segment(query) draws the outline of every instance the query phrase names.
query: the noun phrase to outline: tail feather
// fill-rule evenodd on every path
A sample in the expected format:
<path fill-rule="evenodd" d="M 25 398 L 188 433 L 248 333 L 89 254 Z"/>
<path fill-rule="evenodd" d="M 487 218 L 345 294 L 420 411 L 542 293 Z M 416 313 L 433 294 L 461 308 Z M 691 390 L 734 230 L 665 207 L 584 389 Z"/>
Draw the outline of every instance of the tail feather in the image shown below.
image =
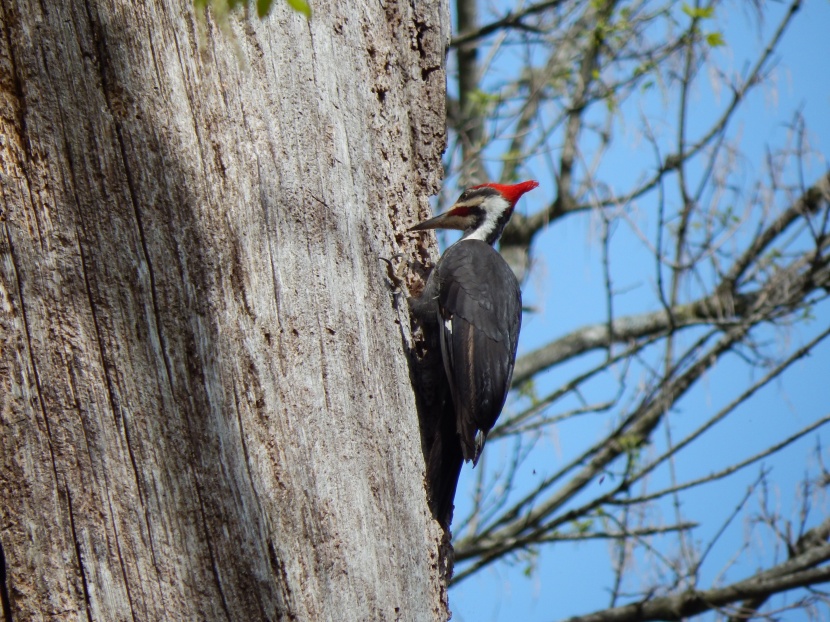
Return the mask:
<path fill-rule="evenodd" d="M 454 505 L 454 499 L 463 461 L 463 452 L 454 425 L 449 429 L 444 425 L 437 435 L 431 448 L 427 466 L 427 480 L 429 484 L 429 504 L 434 517 L 448 530 L 452 520 Z"/>

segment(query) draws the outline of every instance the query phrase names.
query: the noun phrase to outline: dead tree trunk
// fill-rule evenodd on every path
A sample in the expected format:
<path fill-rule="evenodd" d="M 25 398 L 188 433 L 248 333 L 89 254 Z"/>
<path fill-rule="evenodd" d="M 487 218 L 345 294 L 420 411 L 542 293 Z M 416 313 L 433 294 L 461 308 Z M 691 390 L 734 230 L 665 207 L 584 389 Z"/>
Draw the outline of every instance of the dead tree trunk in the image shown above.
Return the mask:
<path fill-rule="evenodd" d="M 0 580 L 4 618 L 15 620 L 428 620 L 446 618 L 446 599 L 438 568 L 439 529 L 427 511 L 416 413 L 396 306 L 378 258 L 411 248 L 401 232 L 439 185 L 444 140 L 444 52 L 448 36 L 446 3 L 316 2 L 310 23 L 278 1 L 265 21 L 232 14 L 225 29 L 195 18 L 191 0 L 12 2 L 0 4 L 0 201 Z"/>

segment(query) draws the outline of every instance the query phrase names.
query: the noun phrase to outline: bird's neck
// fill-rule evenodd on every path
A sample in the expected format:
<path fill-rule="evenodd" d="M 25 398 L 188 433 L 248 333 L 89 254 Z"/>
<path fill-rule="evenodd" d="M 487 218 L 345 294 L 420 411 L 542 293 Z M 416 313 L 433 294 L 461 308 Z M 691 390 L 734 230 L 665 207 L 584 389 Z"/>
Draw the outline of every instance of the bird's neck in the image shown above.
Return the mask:
<path fill-rule="evenodd" d="M 461 240 L 478 240 L 483 241 L 490 245 L 494 245 L 501 235 L 510 218 L 512 213 L 512 209 L 508 209 L 496 215 L 492 215 L 486 212 L 476 221 L 474 225 L 465 230 L 462 236 Z"/>

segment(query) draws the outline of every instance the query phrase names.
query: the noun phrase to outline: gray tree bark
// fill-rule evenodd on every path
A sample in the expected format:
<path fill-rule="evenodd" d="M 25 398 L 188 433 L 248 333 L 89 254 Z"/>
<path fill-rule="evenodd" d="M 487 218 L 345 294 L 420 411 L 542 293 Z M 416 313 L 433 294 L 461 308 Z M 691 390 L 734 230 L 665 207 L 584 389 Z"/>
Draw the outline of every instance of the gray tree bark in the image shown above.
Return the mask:
<path fill-rule="evenodd" d="M 225 29 L 195 19 L 191 0 L 33 2 L 17 0 L 0 3 L 0 192 L 0 593 L 4 618 L 15 620 L 434 620 L 448 616 L 438 528 L 427 508 L 416 412 L 404 348 L 407 326 L 378 257 L 416 250 L 403 230 L 427 208 L 426 197 L 438 189 L 444 143 L 444 55 L 449 33 L 446 3 L 336 1 L 314 4 L 310 23 L 278 1 L 265 21 L 231 15 Z"/>

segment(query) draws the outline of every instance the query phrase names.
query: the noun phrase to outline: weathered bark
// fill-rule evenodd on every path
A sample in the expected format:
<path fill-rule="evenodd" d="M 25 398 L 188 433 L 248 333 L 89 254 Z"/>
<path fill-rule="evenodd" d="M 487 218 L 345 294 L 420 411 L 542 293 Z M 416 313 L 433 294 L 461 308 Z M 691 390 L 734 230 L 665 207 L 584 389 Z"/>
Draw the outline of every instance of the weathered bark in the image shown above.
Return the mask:
<path fill-rule="evenodd" d="M 317 3 L 311 23 L 279 2 L 264 22 L 232 15 L 225 30 L 195 20 L 191 0 L 18 2 L 0 4 L 0 149 L 2 205 L 0 228 L 0 555 L 4 618 L 33 619 L 427 620 L 447 617 L 438 550 L 441 532 L 427 510 L 418 425 L 402 339 L 407 327 L 377 257 L 412 250 L 402 232 L 438 186 L 444 142 L 444 52 L 448 35 L 446 3 L 365 3 L 357 0 Z"/>

